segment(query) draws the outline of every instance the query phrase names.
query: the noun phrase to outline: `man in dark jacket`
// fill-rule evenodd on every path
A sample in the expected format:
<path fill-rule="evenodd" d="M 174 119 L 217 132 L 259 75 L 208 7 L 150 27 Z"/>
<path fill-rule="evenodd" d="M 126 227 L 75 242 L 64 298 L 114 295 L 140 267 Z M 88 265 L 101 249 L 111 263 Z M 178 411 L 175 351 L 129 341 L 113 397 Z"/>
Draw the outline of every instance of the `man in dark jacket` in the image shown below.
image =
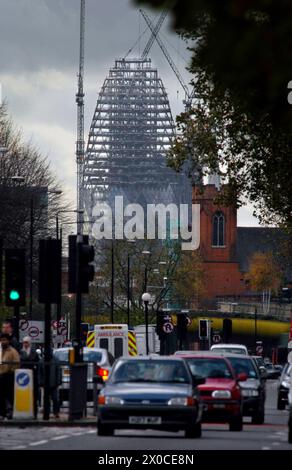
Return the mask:
<path fill-rule="evenodd" d="M 62 382 L 62 374 L 61 367 L 57 358 L 54 355 L 50 364 L 50 398 L 53 404 L 53 413 L 55 418 L 59 418 L 60 404 L 59 398 L 58 389 Z M 39 382 L 41 386 L 44 386 L 45 367 L 44 366 L 43 359 L 40 364 L 40 377 Z"/>
<path fill-rule="evenodd" d="M 27 336 L 23 338 L 22 344 L 22 348 L 20 351 L 21 364 L 21 368 L 27 369 L 31 369 L 33 372 L 33 384 L 34 406 L 34 415 L 35 419 L 37 418 L 38 406 L 38 390 L 39 386 L 38 382 L 39 370 L 39 356 L 36 351 L 32 348 L 31 341 L 30 337 Z"/>
<path fill-rule="evenodd" d="M 8 319 L 4 321 L 2 325 L 1 333 L 6 334 L 8 334 L 10 338 L 10 346 L 14 348 L 19 354 L 21 347 L 21 345 L 14 334 L 13 325 L 13 321 L 9 319 Z"/>

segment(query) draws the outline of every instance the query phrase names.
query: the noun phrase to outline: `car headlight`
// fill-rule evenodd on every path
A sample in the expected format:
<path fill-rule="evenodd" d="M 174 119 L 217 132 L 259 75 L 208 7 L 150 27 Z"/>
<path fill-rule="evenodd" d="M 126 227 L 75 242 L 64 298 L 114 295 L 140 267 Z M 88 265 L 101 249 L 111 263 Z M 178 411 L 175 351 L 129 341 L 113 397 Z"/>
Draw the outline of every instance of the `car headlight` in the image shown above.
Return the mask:
<path fill-rule="evenodd" d="M 252 389 L 243 389 L 242 392 L 242 396 L 247 397 L 254 397 L 259 396 L 259 394 L 258 390 Z"/>
<path fill-rule="evenodd" d="M 283 380 L 281 385 L 285 387 L 286 388 L 290 388 L 290 377 L 288 376 L 289 377 L 285 377 Z"/>
<path fill-rule="evenodd" d="M 212 398 L 226 399 L 231 398 L 231 392 L 228 390 L 214 390 L 212 393 Z"/>
<path fill-rule="evenodd" d="M 171 406 L 188 406 L 189 404 L 189 398 L 187 397 L 174 397 L 168 401 L 168 405 Z"/>
<path fill-rule="evenodd" d="M 105 399 L 105 404 L 108 405 L 122 405 L 124 404 L 124 400 L 118 397 L 114 396 L 106 396 Z"/>

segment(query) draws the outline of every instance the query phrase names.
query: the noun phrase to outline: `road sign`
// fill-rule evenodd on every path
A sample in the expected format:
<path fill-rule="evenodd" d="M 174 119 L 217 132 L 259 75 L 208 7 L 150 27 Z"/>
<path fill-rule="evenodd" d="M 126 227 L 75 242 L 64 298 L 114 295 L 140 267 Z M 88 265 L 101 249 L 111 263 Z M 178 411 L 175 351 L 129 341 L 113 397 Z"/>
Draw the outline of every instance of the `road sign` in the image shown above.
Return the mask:
<path fill-rule="evenodd" d="M 258 356 L 259 354 L 259 356 L 263 354 L 263 346 L 261 345 L 257 345 L 256 348 L 256 352 Z"/>
<path fill-rule="evenodd" d="M 33 339 L 38 337 L 40 332 L 37 326 L 31 326 L 28 330 L 28 335 Z"/>
<path fill-rule="evenodd" d="M 33 418 L 33 371 L 28 369 L 15 369 L 14 395 L 14 401 L 13 418 Z"/>
<path fill-rule="evenodd" d="M 29 322 L 27 320 L 23 319 L 19 321 L 19 327 L 20 331 L 24 331 L 28 329 L 29 325 Z"/>
<path fill-rule="evenodd" d="M 192 323 L 192 319 L 187 315 L 186 314 L 187 326 L 190 326 Z"/>
<path fill-rule="evenodd" d="M 21 319 L 20 324 L 19 338 L 21 342 L 25 336 L 29 336 L 30 337 L 32 342 L 35 343 L 44 343 L 44 321 L 32 321 L 22 320 Z"/>
<path fill-rule="evenodd" d="M 162 328 L 164 332 L 168 334 L 168 333 L 172 333 L 174 329 L 174 325 L 170 322 L 166 322 L 168 323 L 164 323 Z"/>
<path fill-rule="evenodd" d="M 218 334 L 214 334 L 212 340 L 213 338 L 213 343 L 214 343 L 216 344 L 221 342 L 221 336 Z"/>

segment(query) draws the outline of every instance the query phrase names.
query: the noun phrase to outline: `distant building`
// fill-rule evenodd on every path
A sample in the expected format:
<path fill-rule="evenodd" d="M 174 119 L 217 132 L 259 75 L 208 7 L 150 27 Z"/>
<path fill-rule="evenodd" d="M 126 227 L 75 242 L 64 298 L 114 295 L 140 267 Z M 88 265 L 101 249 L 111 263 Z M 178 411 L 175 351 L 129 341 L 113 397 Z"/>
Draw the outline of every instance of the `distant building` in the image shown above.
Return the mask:
<path fill-rule="evenodd" d="M 202 257 L 206 283 L 206 289 L 201 302 L 206 305 L 215 305 L 216 299 L 220 296 L 246 296 L 250 290 L 244 275 L 249 271 L 249 261 L 254 252 L 270 252 L 278 254 L 280 246 L 287 240 L 287 235 L 279 228 L 237 227 L 237 210 L 235 204 L 227 207 L 214 204 L 220 193 L 220 184 L 213 178 L 202 188 L 193 187 L 193 204 L 200 204 L 200 252 Z M 287 285 L 292 283 L 292 261 L 284 270 Z"/>

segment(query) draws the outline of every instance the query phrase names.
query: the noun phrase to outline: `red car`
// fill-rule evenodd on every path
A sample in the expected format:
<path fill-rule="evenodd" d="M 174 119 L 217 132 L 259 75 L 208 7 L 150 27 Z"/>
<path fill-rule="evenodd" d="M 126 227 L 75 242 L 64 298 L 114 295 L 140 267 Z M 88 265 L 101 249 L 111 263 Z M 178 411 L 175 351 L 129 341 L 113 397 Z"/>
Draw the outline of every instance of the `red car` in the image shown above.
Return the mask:
<path fill-rule="evenodd" d="M 202 422 L 210 422 L 229 423 L 230 431 L 241 431 L 243 426 L 242 415 L 243 417 L 243 403 L 239 381 L 244 381 L 247 377 L 243 374 L 236 375 L 229 361 L 225 358 L 207 354 L 192 354 L 178 354 L 185 360 L 190 368 L 193 375 L 205 377 L 206 381 L 205 384 L 199 386 L 200 394 L 204 405 Z"/>

